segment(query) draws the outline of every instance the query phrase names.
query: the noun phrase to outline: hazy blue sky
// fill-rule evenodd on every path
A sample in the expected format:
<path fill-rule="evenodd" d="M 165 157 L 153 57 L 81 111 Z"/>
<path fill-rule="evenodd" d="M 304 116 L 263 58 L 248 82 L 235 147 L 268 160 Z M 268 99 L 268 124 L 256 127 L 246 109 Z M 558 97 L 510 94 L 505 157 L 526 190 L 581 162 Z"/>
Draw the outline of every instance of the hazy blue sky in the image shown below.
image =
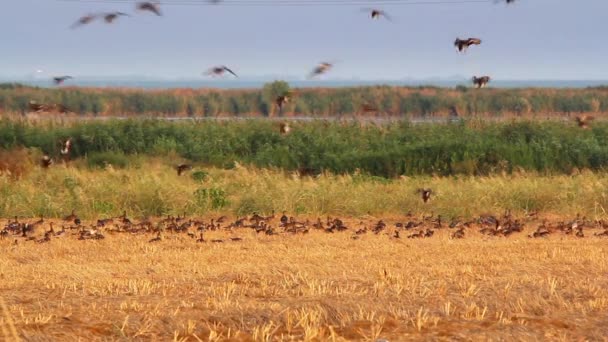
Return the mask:
<path fill-rule="evenodd" d="M 47 0 L 2 0 L 3 6 L 0 23 L 0 78 L 23 78 L 41 68 L 48 75 L 62 74 L 111 76 L 118 75 L 141 75 L 171 78 L 203 78 L 201 72 L 216 64 L 228 65 L 244 77 L 266 75 L 305 76 L 318 62 L 326 60 L 338 62 L 327 78 L 387 79 L 490 75 L 497 79 L 608 79 L 608 0 L 519 0 L 513 5 L 486 3 L 428 5 L 378 5 L 393 16 L 393 23 L 383 20 L 373 21 L 360 9 L 368 5 L 287 7 L 205 6 L 177 6 L 167 0 L 162 6 L 163 18 L 146 13 L 120 19 L 111 26 L 99 21 L 75 30 L 68 29 L 83 13 L 117 10 L 134 13 L 133 3 L 90 3 Z M 466 55 L 458 55 L 452 44 L 457 37 L 475 36 L 484 40 L 481 46 L 471 48 Z"/>

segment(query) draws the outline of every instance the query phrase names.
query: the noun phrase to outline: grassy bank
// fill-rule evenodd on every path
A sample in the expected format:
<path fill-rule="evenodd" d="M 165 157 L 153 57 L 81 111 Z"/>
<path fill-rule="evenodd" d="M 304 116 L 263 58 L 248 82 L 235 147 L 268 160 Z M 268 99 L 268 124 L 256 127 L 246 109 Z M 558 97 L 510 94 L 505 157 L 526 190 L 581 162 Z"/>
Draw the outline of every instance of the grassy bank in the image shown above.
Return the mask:
<path fill-rule="evenodd" d="M 0 217 L 36 217 L 40 215 L 47 217 L 63 217 L 73 209 L 82 217 L 91 219 L 121 214 L 125 210 L 134 217 L 186 214 L 199 215 L 217 213 L 239 216 L 257 212 L 270 214 L 273 210 L 314 217 L 325 214 L 359 216 L 368 215 L 404 215 L 409 211 L 415 214 L 434 212 L 448 218 L 457 216 L 470 217 L 485 213 L 502 213 L 509 208 L 515 215 L 536 210 L 547 215 L 574 216 L 578 213 L 594 218 L 606 217 L 608 206 L 608 177 L 603 173 L 586 172 L 569 176 L 564 175 L 544 176 L 532 173 L 478 177 L 431 177 L 427 176 L 407 177 L 391 180 L 357 174 L 349 175 L 336 175 L 324 174 L 315 178 L 303 177 L 277 170 L 264 170 L 242 167 L 226 170 L 214 168 L 196 169 L 191 173 L 178 177 L 172 168 L 160 161 L 144 160 L 139 167 L 96 169 L 57 166 L 47 170 L 37 168 L 23 174 L 18 181 L 6 174 L 0 176 Z M 436 193 L 428 204 L 424 204 L 415 190 L 421 187 L 431 187 Z"/>
<path fill-rule="evenodd" d="M 0 148 L 10 149 L 22 146 L 38 149 L 57 157 L 59 152 L 59 140 L 73 137 L 72 158 L 86 157 L 91 165 L 103 165 L 107 162 L 117 167 L 128 166 L 134 156 L 175 156 L 210 166 L 229 168 L 236 162 L 263 168 L 278 168 L 286 170 L 303 170 L 313 173 L 328 171 L 336 174 L 359 172 L 388 178 L 417 175 L 484 175 L 521 170 L 568 174 L 578 169 L 602 170 L 608 166 L 608 122 L 595 122 L 590 130 L 579 129 L 573 122 L 521 122 L 489 123 L 477 121 L 466 121 L 450 124 L 426 124 L 414 125 L 404 122 L 383 125 L 333 122 L 293 122 L 293 132 L 285 137 L 279 134 L 278 123 L 260 120 L 221 122 L 171 122 L 155 120 L 116 120 L 104 122 L 79 122 L 67 124 L 44 122 L 35 124 L 5 120 L 0 122 Z"/>

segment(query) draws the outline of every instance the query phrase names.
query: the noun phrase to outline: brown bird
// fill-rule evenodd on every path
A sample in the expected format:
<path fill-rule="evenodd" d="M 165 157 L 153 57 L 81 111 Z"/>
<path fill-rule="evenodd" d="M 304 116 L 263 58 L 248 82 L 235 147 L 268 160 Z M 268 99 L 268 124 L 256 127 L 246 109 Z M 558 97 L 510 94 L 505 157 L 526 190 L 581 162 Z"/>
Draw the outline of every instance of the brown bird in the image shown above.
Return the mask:
<path fill-rule="evenodd" d="M 466 51 L 470 46 L 475 45 L 480 45 L 482 41 L 480 39 L 476 38 L 461 39 L 457 38 L 454 43 L 454 45 L 460 53 L 461 52 L 466 52 Z"/>
<path fill-rule="evenodd" d="M 209 69 L 205 74 L 207 75 L 216 76 L 220 76 L 224 75 L 225 72 L 228 72 L 236 77 L 238 77 L 239 76 L 230 69 L 224 65 L 220 65 L 222 66 L 216 66 Z"/>
<path fill-rule="evenodd" d="M 65 105 L 59 104 L 55 104 L 49 107 L 55 112 L 62 114 L 66 114 L 70 112 L 71 112 Z"/>
<path fill-rule="evenodd" d="M 317 76 L 325 73 L 330 70 L 333 66 L 333 64 L 331 63 L 326 62 L 322 62 L 313 70 L 309 76 L 309 78 L 313 78 Z"/>
<path fill-rule="evenodd" d="M 449 110 L 449 117 L 452 119 L 456 119 L 460 116 L 458 110 L 456 106 L 451 106 Z"/>
<path fill-rule="evenodd" d="M 77 219 L 78 219 L 78 217 L 75 213 L 75 210 L 72 210 L 71 214 L 67 216 L 64 217 L 64 221 L 73 221 Z"/>
<path fill-rule="evenodd" d="M 128 16 L 130 15 L 122 12 L 120 12 L 116 11 L 118 12 L 113 12 L 105 13 L 103 16 L 105 22 L 109 24 L 113 23 L 118 17 L 123 16 Z"/>
<path fill-rule="evenodd" d="M 280 125 L 280 134 L 283 135 L 287 135 L 291 130 L 291 126 L 290 128 L 289 123 L 283 122 Z"/>
<path fill-rule="evenodd" d="M 142 11 L 148 11 L 157 15 L 158 16 L 162 16 L 159 5 L 161 5 L 157 2 L 140 2 L 136 4 L 136 9 Z"/>
<path fill-rule="evenodd" d="M 378 108 L 372 105 L 366 103 L 362 105 L 361 106 L 361 110 L 365 113 L 374 113 L 378 112 Z"/>
<path fill-rule="evenodd" d="M 69 79 L 73 79 L 73 77 L 71 76 L 66 75 L 64 76 L 53 77 L 53 81 L 56 85 L 60 85 L 64 83 L 65 81 Z"/>
<path fill-rule="evenodd" d="M 89 14 L 84 16 L 83 16 L 77 20 L 74 24 L 70 26 L 71 29 L 75 29 L 76 28 L 90 23 L 96 19 L 98 15 L 94 14 Z"/>
<path fill-rule="evenodd" d="M 275 102 L 280 112 L 282 112 L 283 106 L 288 103 L 291 99 L 292 92 L 286 92 L 282 95 L 278 96 L 275 100 Z"/>
<path fill-rule="evenodd" d="M 61 141 L 61 146 L 60 153 L 62 157 L 65 161 L 69 160 L 69 155 L 71 150 L 72 144 L 72 138 L 69 138 L 65 141 Z"/>
<path fill-rule="evenodd" d="M 49 157 L 49 156 L 45 154 L 41 159 L 41 165 L 43 168 L 47 168 L 51 165 L 53 164 L 53 159 Z"/>
<path fill-rule="evenodd" d="M 479 77 L 473 76 L 472 81 L 476 88 L 481 88 L 485 87 L 490 81 L 492 79 L 488 76 L 483 76 Z"/>
<path fill-rule="evenodd" d="M 192 169 L 192 166 L 188 164 L 181 164 L 176 167 L 178 177 L 179 176 L 181 176 L 184 172 Z"/>
<path fill-rule="evenodd" d="M 430 200 L 432 192 L 434 192 L 429 188 L 421 188 L 417 189 L 417 191 L 418 194 L 419 192 L 424 203 L 426 203 Z"/>
<path fill-rule="evenodd" d="M 588 129 L 589 127 L 589 122 L 595 119 L 594 118 L 593 116 L 592 116 L 585 115 L 581 116 L 577 116 L 575 119 L 579 127 L 583 129 Z"/>
<path fill-rule="evenodd" d="M 382 17 L 390 21 L 392 21 L 391 17 L 384 11 L 382 10 L 371 8 L 366 8 L 362 9 L 362 10 L 369 13 L 372 20 L 373 19 L 379 19 Z"/>
<path fill-rule="evenodd" d="M 48 111 L 49 110 L 49 106 L 44 104 L 40 104 L 35 101 L 30 101 L 28 104 L 30 111 L 39 113 L 40 112 Z"/>

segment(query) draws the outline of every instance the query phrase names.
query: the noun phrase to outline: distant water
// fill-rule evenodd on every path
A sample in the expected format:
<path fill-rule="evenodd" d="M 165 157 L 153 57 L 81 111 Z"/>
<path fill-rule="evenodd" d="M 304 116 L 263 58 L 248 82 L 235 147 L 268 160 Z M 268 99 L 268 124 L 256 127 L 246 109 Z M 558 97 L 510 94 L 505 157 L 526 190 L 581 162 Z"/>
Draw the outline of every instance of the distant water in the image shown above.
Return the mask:
<path fill-rule="evenodd" d="M 259 88 L 272 80 L 173 80 L 169 81 L 163 80 L 75 80 L 67 81 L 65 86 L 100 87 L 119 87 L 153 89 L 188 88 L 246 89 Z M 404 80 L 400 81 L 364 80 L 325 80 L 286 80 L 292 88 L 329 87 L 349 87 L 383 85 L 394 86 L 422 86 L 455 87 L 459 85 L 470 86 L 470 80 Z M 532 87 L 555 88 L 581 88 L 608 85 L 608 80 L 495 80 L 490 83 L 490 87 L 501 88 L 521 88 Z M 1 82 L 17 82 L 33 86 L 48 87 L 53 86 L 50 81 L 45 80 L 13 81 L 4 80 Z"/>

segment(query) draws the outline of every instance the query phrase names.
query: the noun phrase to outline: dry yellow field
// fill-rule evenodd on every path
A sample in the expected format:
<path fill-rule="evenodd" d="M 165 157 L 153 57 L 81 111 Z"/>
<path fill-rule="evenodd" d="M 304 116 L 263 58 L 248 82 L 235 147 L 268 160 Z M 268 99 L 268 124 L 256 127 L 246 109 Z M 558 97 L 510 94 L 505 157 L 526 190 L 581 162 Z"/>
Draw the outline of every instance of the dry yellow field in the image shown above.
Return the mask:
<path fill-rule="evenodd" d="M 270 236 L 245 228 L 205 232 L 205 244 L 184 233 L 163 233 L 161 241 L 149 242 L 157 234 L 105 233 L 103 240 L 78 240 L 78 232 L 70 232 L 42 244 L 11 235 L 0 240 L 0 295 L 1 321 L 0 340 L 53 341 L 137 340 L 176 341 L 304 341 L 516 340 L 605 341 L 608 334 L 608 239 L 596 237 L 591 230 L 581 239 L 559 233 L 536 239 L 527 238 L 539 223 L 527 223 L 525 231 L 505 238 L 481 235 L 476 228 L 468 228 L 464 239 L 451 239 L 452 228 L 436 229 L 432 238 L 408 239 L 405 231 L 397 239 L 393 236 L 395 220 L 387 220 L 387 229 L 379 234 L 367 233 L 351 239 L 361 220 L 345 220 L 349 230 L 331 234 L 312 228 L 308 234 L 281 233 Z M 363 224 L 371 225 L 377 218 L 365 218 Z M 243 241 L 232 241 L 229 237 L 240 237 Z M 223 243 L 212 243 L 212 239 L 222 239 Z"/>

